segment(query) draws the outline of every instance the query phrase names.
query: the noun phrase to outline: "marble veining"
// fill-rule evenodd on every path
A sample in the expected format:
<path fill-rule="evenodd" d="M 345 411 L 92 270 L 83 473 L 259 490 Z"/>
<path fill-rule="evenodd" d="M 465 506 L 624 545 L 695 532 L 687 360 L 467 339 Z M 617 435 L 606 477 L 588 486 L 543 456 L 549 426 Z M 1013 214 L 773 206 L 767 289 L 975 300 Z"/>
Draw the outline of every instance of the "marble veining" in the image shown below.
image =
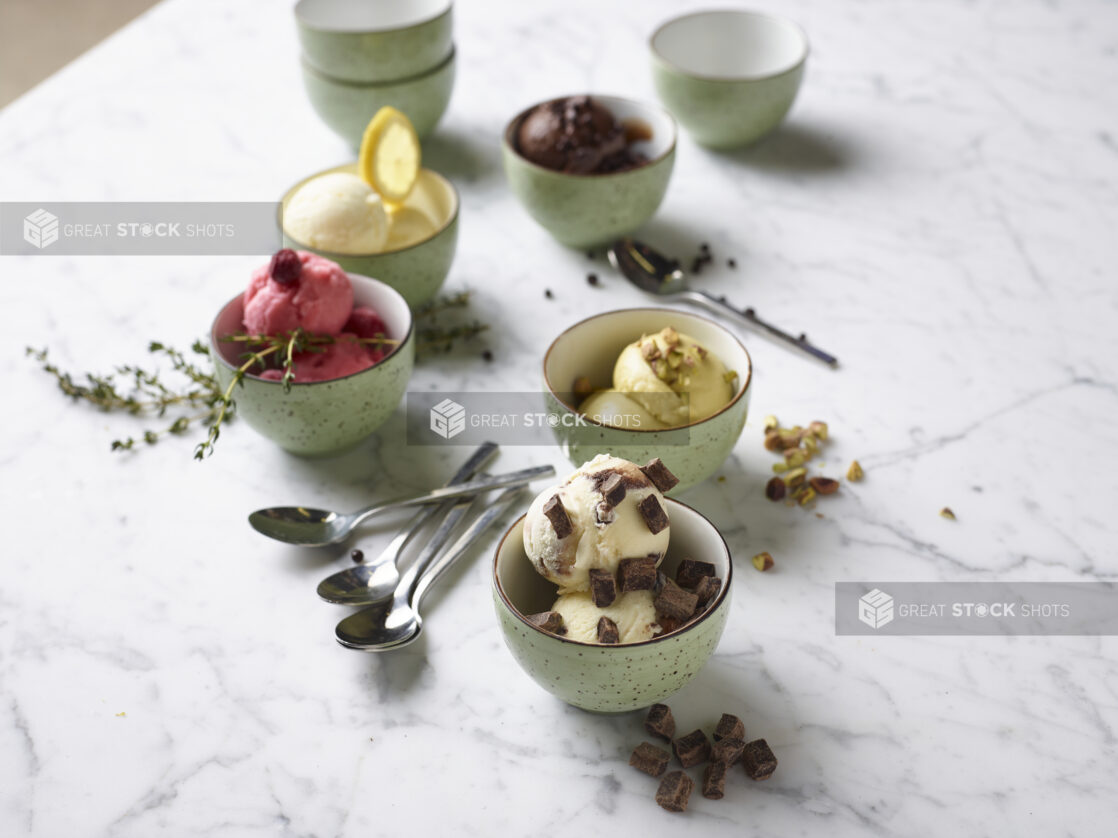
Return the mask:
<path fill-rule="evenodd" d="M 710 664 L 670 702 L 684 733 L 732 711 L 775 748 L 781 767 L 762 785 L 733 773 L 722 801 L 693 797 L 689 813 L 671 817 L 652 802 L 656 781 L 627 767 L 627 753 L 644 738 L 640 714 L 598 717 L 560 704 L 521 673 L 501 641 L 488 596 L 493 538 L 428 598 L 424 639 L 390 656 L 363 656 L 336 646 L 331 631 L 345 610 L 316 601 L 314 585 L 355 546 L 379 552 L 404 516 L 381 522 L 345 548 L 303 551 L 264 541 L 244 523 L 252 508 L 291 501 L 343 509 L 446 479 L 461 451 L 400 446 L 401 414 L 347 456 L 307 461 L 285 454 L 243 425 L 230 427 L 208 462 L 193 462 L 190 441 L 172 441 L 126 455 L 109 453 L 110 439 L 138 431 L 136 422 L 67 403 L 22 352 L 45 345 L 64 368 L 98 370 L 141 359 L 149 338 L 187 347 L 243 284 L 259 257 L 2 257 L 0 371 L 6 386 L 0 500 L 8 514 L 0 596 L 0 835 L 144 836 L 582 835 L 607 829 L 633 834 L 901 836 L 1109 836 L 1118 817 L 1118 647 L 1112 637 L 864 638 L 834 636 L 833 583 L 862 580 L 1116 580 L 1113 454 L 1118 446 L 1113 230 L 1118 229 L 1118 6 L 1106 0 L 952 0 L 940 3 L 757 0 L 752 6 L 796 18 L 812 42 L 804 85 L 786 125 L 755 148 L 715 155 L 681 136 L 669 195 L 641 235 L 687 262 L 705 240 L 717 257 L 697 284 L 810 336 L 844 364 L 832 373 L 746 334 L 755 369 L 750 423 L 718 475 L 682 497 L 722 528 L 738 568 L 728 628 Z M 167 0 L 0 112 L 0 200 L 276 200 L 293 181 L 351 157 L 304 100 L 290 0 Z M 483 344 L 417 365 L 412 390 L 537 389 L 542 353 L 558 330 L 592 313 L 649 302 L 596 258 L 556 246 L 513 199 L 500 170 L 499 139 L 505 121 L 532 102 L 584 90 L 655 100 L 644 45 L 657 22 L 701 2 L 459 1 L 455 12 L 459 78 L 448 114 L 423 152 L 462 191 L 461 244 L 446 289 L 471 289 L 476 315 L 492 326 Z M 825 419 L 833 432 L 822 471 L 838 476 L 857 457 L 867 477 L 809 511 L 770 504 L 761 493 L 774 457 L 762 447 L 761 419 L 772 412 L 788 423 Z M 562 461 L 556 449 L 505 447 L 500 468 Z M 763 549 L 777 558 L 773 572 L 757 574 L 748 558 Z"/>

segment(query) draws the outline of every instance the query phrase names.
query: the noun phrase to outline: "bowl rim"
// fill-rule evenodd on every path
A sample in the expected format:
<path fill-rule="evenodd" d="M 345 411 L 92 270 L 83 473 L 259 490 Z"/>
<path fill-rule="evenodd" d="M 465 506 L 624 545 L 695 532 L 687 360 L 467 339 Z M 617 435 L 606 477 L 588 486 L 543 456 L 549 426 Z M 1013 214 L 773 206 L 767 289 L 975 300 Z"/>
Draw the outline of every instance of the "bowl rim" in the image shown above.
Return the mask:
<path fill-rule="evenodd" d="M 399 26 L 385 28 L 349 29 L 334 28 L 311 24 L 301 13 L 303 7 L 314 0 L 297 0 L 293 10 L 294 15 L 298 24 L 310 31 L 325 33 L 345 35 L 357 35 L 398 33 L 430 24 L 453 12 L 454 0 L 447 0 L 445 8 L 428 17 Z"/>
<path fill-rule="evenodd" d="M 306 55 L 300 55 L 300 62 L 304 73 L 317 77 L 321 81 L 337 86 L 360 89 L 381 88 L 392 87 L 422 81 L 445 70 L 453 63 L 456 56 L 456 44 L 452 43 L 448 55 L 439 63 L 421 72 L 408 76 L 386 81 L 367 82 L 355 81 L 339 78 L 323 71 L 309 61 Z"/>
<path fill-rule="evenodd" d="M 370 282 L 380 286 L 398 297 L 407 312 L 408 318 L 408 327 L 405 336 L 379 361 L 374 365 L 345 376 L 317 381 L 291 381 L 289 387 L 307 387 L 343 381 L 363 374 L 378 368 L 396 356 L 399 351 L 413 339 L 415 332 L 415 317 L 405 299 L 390 285 L 374 278 L 350 272 L 345 272 L 351 281 L 356 279 Z M 211 325 L 209 336 L 210 340 L 211 357 L 215 364 L 220 363 L 235 373 L 238 368 L 227 360 L 218 349 L 219 340 L 216 334 L 218 321 L 227 309 L 245 295 L 243 291 L 221 306 Z M 244 377 L 266 385 L 272 384 L 282 386 L 282 381 L 266 379 L 251 373 L 246 373 Z"/>
<path fill-rule="evenodd" d="M 576 414 L 583 416 L 586 422 L 601 428 L 626 433 L 657 433 L 662 434 L 694 427 L 713 420 L 729 410 L 748 392 L 752 382 L 753 366 L 752 358 L 745 346 L 737 336 L 724 326 L 711 318 L 696 313 L 680 311 L 672 308 L 647 306 L 616 309 L 600 313 L 583 319 L 567 327 L 554 338 L 544 355 L 542 366 L 544 383 L 551 395 L 562 405 Z M 748 370 L 742 385 L 733 398 L 717 411 L 704 418 L 684 424 L 659 429 L 647 428 L 624 428 L 598 421 L 580 412 L 577 407 L 572 407 L 559 396 L 559 392 L 553 386 L 547 372 L 548 361 L 557 342 L 568 333 L 581 326 L 599 318 L 625 312 L 650 312 L 666 312 L 677 315 L 684 315 L 702 320 L 721 330 L 740 347 L 745 355 L 748 365 Z"/>
<path fill-rule="evenodd" d="M 721 531 L 704 515 L 695 508 L 676 499 L 665 497 L 668 502 L 685 508 L 695 515 L 717 535 L 722 544 L 727 560 L 727 570 L 720 589 L 701 616 L 672 631 L 657 635 L 648 640 L 624 644 L 600 644 L 583 642 L 547 632 L 530 622 L 511 602 L 504 590 L 497 572 L 497 563 L 507 539 L 520 523 L 527 518 L 526 512 L 513 521 L 501 538 L 494 553 L 491 569 L 492 584 L 502 602 L 521 623 L 548 638 L 579 647 L 610 650 L 615 649 L 625 650 L 653 645 L 661 641 L 680 637 L 712 616 L 725 602 L 733 577 L 733 556 Z"/>
<path fill-rule="evenodd" d="M 810 42 L 804 29 L 796 21 L 783 16 L 745 9 L 735 8 L 716 8 L 695 10 L 669 19 L 660 24 L 649 37 L 648 44 L 649 50 L 654 59 L 666 68 L 687 78 L 723 84 L 771 80 L 790 74 L 798 70 L 805 64 L 810 52 Z M 785 68 L 769 73 L 746 75 L 717 75 L 698 73 L 687 70 L 670 60 L 656 48 L 656 39 L 666 28 L 687 19 L 707 16 L 713 14 L 729 14 L 745 17 L 765 19 L 790 26 L 800 38 L 802 43 L 802 52 L 797 61 Z"/>
<path fill-rule="evenodd" d="M 298 248 L 329 258 L 334 261 L 353 259 L 366 259 L 403 253 L 429 243 L 455 224 L 459 217 L 461 206 L 461 196 L 451 180 L 433 169 L 421 168 L 421 172 L 426 172 L 437 178 L 449 188 L 454 200 L 453 210 L 443 225 L 425 239 L 403 247 L 371 253 L 344 253 L 318 248 L 297 240 L 294 236 L 287 233 L 282 223 L 284 206 L 296 190 L 314 178 L 333 173 L 356 165 L 356 161 L 337 165 L 306 176 L 288 188 L 281 197 L 276 210 L 276 219 L 281 235 L 290 239 Z"/>
<path fill-rule="evenodd" d="M 653 167 L 675 154 L 679 133 L 678 126 L 673 115 L 664 107 L 632 98 L 605 93 L 572 93 L 541 101 L 524 108 L 507 123 L 502 133 L 502 146 L 514 155 L 521 162 L 532 169 L 560 177 L 584 179 L 605 179 L 626 176 Z M 670 142 L 665 150 L 656 157 L 637 167 L 614 172 L 602 173 L 576 173 L 559 171 L 542 166 L 526 158 L 519 150 L 511 138 L 513 131 L 528 114 L 537 107 L 577 96 L 586 96 L 590 98 L 619 100 L 638 107 L 660 111 L 666 118 L 671 130 Z"/>

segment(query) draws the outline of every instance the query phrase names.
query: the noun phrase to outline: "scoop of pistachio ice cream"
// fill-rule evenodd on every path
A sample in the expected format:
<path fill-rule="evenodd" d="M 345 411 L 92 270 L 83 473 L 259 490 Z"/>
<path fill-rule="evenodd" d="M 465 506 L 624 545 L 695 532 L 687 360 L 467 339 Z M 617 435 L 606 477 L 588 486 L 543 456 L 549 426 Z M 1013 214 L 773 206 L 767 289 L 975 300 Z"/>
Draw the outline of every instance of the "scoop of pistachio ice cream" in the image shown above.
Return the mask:
<path fill-rule="evenodd" d="M 620 594 L 610 606 L 598 607 L 588 592 L 573 592 L 560 595 L 551 608 L 562 616 L 567 639 L 588 643 L 598 643 L 598 624 L 601 617 L 608 617 L 617 625 L 620 643 L 625 644 L 649 640 L 661 630 L 654 605 L 654 593 L 648 589 Z"/>
<path fill-rule="evenodd" d="M 559 594 L 590 590 L 589 571 L 602 568 L 615 575 L 620 559 L 654 556 L 659 563 L 668 548 L 670 526 L 667 519 L 667 505 L 662 494 L 640 468 L 631 462 L 602 453 L 578 469 L 563 483 L 545 490 L 536 497 L 526 516 L 523 533 L 525 552 L 539 573 L 559 586 Z M 645 514 L 650 504 L 658 507 L 664 516 L 662 528 L 653 532 Z"/>
<path fill-rule="evenodd" d="M 283 226 L 286 233 L 301 244 L 317 249 L 343 254 L 372 254 L 384 249 L 389 237 L 389 220 L 380 196 L 358 176 L 341 171 L 315 177 L 303 184 L 290 198 L 283 210 Z"/>
<path fill-rule="evenodd" d="M 658 333 L 645 336 L 624 348 L 616 361 L 613 374 L 614 388 L 640 404 L 659 421 L 669 426 L 677 426 L 705 419 L 720 410 L 734 398 L 735 376 L 720 359 L 696 342 L 693 338 L 670 327 L 666 327 Z"/>

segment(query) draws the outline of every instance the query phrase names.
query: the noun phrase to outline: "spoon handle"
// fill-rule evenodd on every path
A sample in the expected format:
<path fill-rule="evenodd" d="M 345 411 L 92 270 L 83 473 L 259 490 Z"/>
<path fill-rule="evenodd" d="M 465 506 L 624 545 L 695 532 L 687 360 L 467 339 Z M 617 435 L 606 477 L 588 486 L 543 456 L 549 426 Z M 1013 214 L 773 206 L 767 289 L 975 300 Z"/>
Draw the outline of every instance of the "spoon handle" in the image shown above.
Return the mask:
<path fill-rule="evenodd" d="M 433 585 L 449 568 L 472 548 L 474 544 L 487 528 L 493 524 L 522 493 L 525 483 L 508 489 L 490 504 L 479 499 L 472 505 L 480 507 L 485 506 L 484 510 L 450 548 L 437 558 L 418 580 L 410 596 L 411 607 L 417 611 L 425 595 Z"/>
<path fill-rule="evenodd" d="M 756 331 L 761 331 L 809 355 L 833 368 L 838 367 L 838 358 L 811 344 L 803 334 L 797 337 L 759 318 L 751 307 L 740 310 L 731 305 L 723 298 L 716 297 L 707 292 L 690 290 L 682 293 L 690 300 L 716 314 L 729 315 L 739 322 L 743 323 Z"/>
<path fill-rule="evenodd" d="M 516 471 L 448 486 L 428 492 L 394 499 L 369 507 L 354 514 L 353 527 L 374 514 L 418 504 L 429 504 L 469 495 L 475 495 L 483 492 L 553 476 L 555 472 L 553 465 L 531 467 Z"/>

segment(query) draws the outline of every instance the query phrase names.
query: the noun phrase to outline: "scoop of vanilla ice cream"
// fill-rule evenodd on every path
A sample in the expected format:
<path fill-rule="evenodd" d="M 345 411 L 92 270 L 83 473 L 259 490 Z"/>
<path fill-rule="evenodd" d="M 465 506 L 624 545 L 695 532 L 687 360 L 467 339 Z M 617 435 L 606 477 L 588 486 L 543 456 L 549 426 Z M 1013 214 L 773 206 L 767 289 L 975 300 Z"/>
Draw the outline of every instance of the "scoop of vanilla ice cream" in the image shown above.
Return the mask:
<path fill-rule="evenodd" d="M 539 573 L 559 586 L 559 594 L 589 590 L 589 570 L 602 568 L 614 574 L 621 559 L 654 556 L 659 563 L 668 548 L 670 525 L 655 534 L 651 532 L 637 507 L 648 495 L 654 495 L 667 517 L 668 508 L 663 496 L 634 463 L 602 453 L 578 469 L 563 484 L 544 490 L 535 498 L 526 516 L 523 532 L 524 550 Z M 560 540 L 551 521 L 544 512 L 544 506 L 557 495 L 571 522 L 572 532 Z M 614 474 L 619 474 L 625 487 L 625 497 L 612 508 L 604 500 L 601 487 Z"/>
<path fill-rule="evenodd" d="M 308 181 L 293 194 L 283 211 L 283 226 L 288 235 L 300 243 L 314 248 L 345 254 L 366 254 L 379 252 L 384 249 L 389 235 L 389 222 L 381 197 L 357 175 L 339 172 L 319 176 Z"/>
<path fill-rule="evenodd" d="M 595 605 L 590 594 L 586 592 L 573 592 L 560 595 L 551 609 L 561 614 L 567 631 L 566 639 L 587 643 L 598 643 L 597 629 L 599 620 L 602 616 L 608 617 L 617 625 L 619 632 L 619 642 L 623 644 L 649 640 L 660 631 L 654 604 L 653 591 L 643 590 L 620 594 L 611 605 L 601 608 Z"/>
<path fill-rule="evenodd" d="M 579 408 L 579 412 L 600 423 L 628 429 L 645 430 L 661 430 L 669 427 L 642 405 L 621 391 L 614 389 L 608 389 L 595 392 L 584 400 Z"/>
<path fill-rule="evenodd" d="M 654 335 L 647 335 L 625 347 L 616 361 L 613 376 L 613 387 L 642 405 L 659 420 L 669 426 L 677 426 L 704 419 L 717 412 L 730 402 L 734 394 L 734 382 L 724 363 L 689 336 L 667 327 Z"/>

